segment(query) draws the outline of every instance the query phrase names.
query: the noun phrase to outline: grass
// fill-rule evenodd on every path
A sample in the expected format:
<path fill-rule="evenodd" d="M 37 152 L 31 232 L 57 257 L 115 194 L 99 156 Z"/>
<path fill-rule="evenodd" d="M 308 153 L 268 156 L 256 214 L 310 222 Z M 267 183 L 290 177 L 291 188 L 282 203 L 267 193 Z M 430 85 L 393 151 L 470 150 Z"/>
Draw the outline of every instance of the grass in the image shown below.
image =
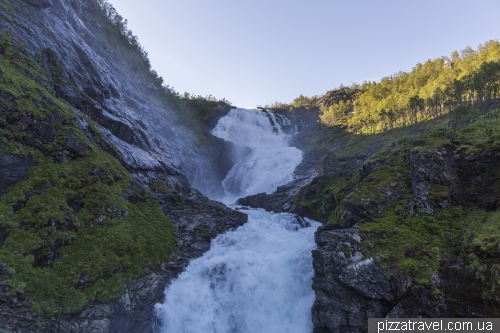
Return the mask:
<path fill-rule="evenodd" d="M 464 153 L 468 154 L 473 153 L 478 153 L 492 149 L 497 149 L 500 145 L 500 130 L 494 128 L 496 121 L 492 119 L 485 119 L 485 121 L 479 120 L 464 128 L 457 133 L 456 139 L 460 144 L 460 149 L 464 150 Z M 483 116 L 487 117 L 488 115 Z"/>

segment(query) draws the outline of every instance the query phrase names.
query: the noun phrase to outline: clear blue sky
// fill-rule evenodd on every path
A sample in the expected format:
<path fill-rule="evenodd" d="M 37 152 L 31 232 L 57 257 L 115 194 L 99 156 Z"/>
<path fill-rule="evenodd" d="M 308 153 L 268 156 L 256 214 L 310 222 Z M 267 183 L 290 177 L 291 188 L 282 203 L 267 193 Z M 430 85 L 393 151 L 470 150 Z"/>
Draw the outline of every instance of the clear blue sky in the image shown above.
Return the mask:
<path fill-rule="evenodd" d="M 343 0 L 145 0 L 109 0 L 121 15 L 128 20 L 128 26 L 137 36 L 149 55 L 153 68 L 164 78 L 165 82 L 181 93 L 185 91 L 205 96 L 211 94 L 219 98 L 224 97 L 238 107 L 251 107 L 279 102 L 290 102 L 301 93 L 308 96 L 322 94 L 342 84 L 360 83 L 364 80 L 377 80 L 401 70 L 409 72 L 416 63 L 440 57 L 469 46 L 475 49 L 480 43 L 500 37 L 500 0 L 387 0 Z"/>

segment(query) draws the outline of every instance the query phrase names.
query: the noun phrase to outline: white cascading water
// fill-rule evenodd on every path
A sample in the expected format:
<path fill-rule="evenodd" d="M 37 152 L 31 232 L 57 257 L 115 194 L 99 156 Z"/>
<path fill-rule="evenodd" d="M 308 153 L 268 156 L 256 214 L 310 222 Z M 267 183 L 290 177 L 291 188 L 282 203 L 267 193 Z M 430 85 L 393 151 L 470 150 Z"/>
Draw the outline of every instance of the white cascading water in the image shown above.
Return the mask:
<path fill-rule="evenodd" d="M 251 148 L 251 153 L 246 156 L 231 169 L 222 184 L 228 200 L 264 192 L 269 193 L 274 192 L 278 186 L 290 180 L 296 167 L 302 161 L 302 153 L 298 148 L 288 146 L 290 137 L 282 131 L 282 125 L 290 125 L 289 120 L 281 115 L 277 115 L 273 112 L 264 112 L 260 110 L 234 109 L 224 116 L 212 131 L 213 135 L 231 142 L 238 146 L 245 146 Z"/>
<path fill-rule="evenodd" d="M 201 257 L 190 262 L 186 270 L 165 290 L 165 303 L 156 305 L 157 314 L 162 320 L 161 333 L 310 333 L 313 329 L 310 310 L 315 298 L 311 285 L 313 275 L 311 251 L 315 246 L 313 233 L 320 224 L 310 220 L 311 227 L 299 228 L 295 215 L 286 213 L 276 214 L 259 209 L 247 210 L 248 222 L 234 231 L 230 231 L 213 239 L 210 250 Z M 252 151 L 229 172 L 223 184 L 229 200 L 239 196 L 274 191 L 276 187 L 290 179 L 296 166 L 300 163 L 302 155 L 300 150 L 287 146 L 288 138 L 281 130 L 281 125 L 288 120 L 271 112 L 267 113 L 257 110 L 234 109 L 218 122 L 213 134 L 239 145 L 249 146 Z"/>

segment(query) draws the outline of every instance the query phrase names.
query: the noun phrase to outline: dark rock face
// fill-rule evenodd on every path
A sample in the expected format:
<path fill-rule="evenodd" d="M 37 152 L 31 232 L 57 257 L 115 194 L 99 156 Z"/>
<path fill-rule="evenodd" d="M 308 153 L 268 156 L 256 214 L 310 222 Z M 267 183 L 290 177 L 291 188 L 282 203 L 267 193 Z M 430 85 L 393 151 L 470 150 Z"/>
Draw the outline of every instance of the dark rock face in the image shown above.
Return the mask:
<path fill-rule="evenodd" d="M 237 202 L 238 204 L 254 208 L 262 208 L 267 211 L 279 213 L 286 211 L 287 206 L 287 202 L 291 197 L 284 191 L 282 187 L 278 187 L 277 191 L 271 194 L 261 193 L 253 195 L 238 199 Z"/>
<path fill-rule="evenodd" d="M 403 200 L 404 209 L 400 213 L 408 217 L 433 215 L 440 209 L 446 210 L 453 205 L 471 205 L 488 210 L 498 210 L 500 176 L 498 172 L 500 163 L 500 151 L 496 149 L 465 155 L 453 145 L 446 145 L 441 148 L 425 152 L 408 149 L 399 152 L 394 160 L 381 159 L 366 163 L 360 170 L 360 181 L 356 187 L 375 181 L 373 177 L 375 171 L 392 163 L 404 168 L 406 172 L 400 183 L 391 187 L 390 183 L 374 200 L 370 192 L 361 193 L 355 189 L 343 202 L 346 209 L 343 222 L 318 228 L 315 237 L 318 247 L 313 252 L 314 277 L 312 284 L 317 296 L 312 310 L 315 333 L 338 332 L 352 333 L 366 332 L 368 317 L 404 318 L 427 317 L 495 317 L 499 312 L 500 304 L 491 291 L 491 286 L 496 284 L 498 251 L 487 252 L 475 250 L 485 264 L 475 271 L 468 267 L 470 261 L 463 249 L 472 245 L 457 244 L 455 248 L 441 249 L 439 268 L 432 275 L 428 284 L 414 288 L 416 282 L 411 278 L 405 277 L 394 268 L 390 273 L 382 271 L 374 259 L 361 252 L 363 240 L 358 233 L 359 223 L 370 223 L 398 200 Z M 309 200 L 315 193 L 304 193 L 304 200 Z"/>
<path fill-rule="evenodd" d="M 14 185 L 18 182 L 24 179 L 28 178 L 28 172 L 30 167 L 34 165 L 34 160 L 30 157 L 24 157 L 13 155 L 2 155 L 0 158 L 0 196 L 4 195 L 8 188 Z"/>
<path fill-rule="evenodd" d="M 310 181 L 310 177 L 303 177 L 295 180 L 285 185 L 279 186 L 275 192 L 271 194 L 261 193 L 241 198 L 237 200 L 238 204 L 254 208 L 262 208 L 267 211 L 279 213 L 284 212 L 290 212 L 292 208 L 292 199 L 303 185 Z M 309 217 L 307 214 L 303 216 Z"/>
<path fill-rule="evenodd" d="M 404 161 L 408 163 L 411 169 L 411 176 L 410 185 L 413 196 L 408 201 L 406 207 L 406 211 L 409 217 L 417 215 L 431 215 L 435 212 L 431 204 L 428 199 L 430 195 L 429 190 L 432 184 L 444 186 L 450 186 L 450 181 L 446 175 L 445 161 L 442 155 L 447 152 L 423 153 L 406 149 L 407 154 Z M 438 204 L 442 208 L 447 207 L 449 203 L 445 199 Z"/>
<path fill-rule="evenodd" d="M 377 318 L 384 317 L 394 306 L 395 302 L 403 296 L 411 285 L 411 282 L 403 279 L 384 275 L 371 258 L 366 258 L 362 253 L 359 244 L 361 240 L 356 227 L 340 229 L 332 224 L 324 227 L 319 227 L 315 234 L 315 240 L 318 246 L 313 252 L 313 264 L 315 273 L 312 286 L 316 293 L 316 299 L 312 310 L 315 333 L 338 332 L 346 332 L 359 333 L 366 332 L 367 326 L 367 318 Z"/>
<path fill-rule="evenodd" d="M 179 252 L 179 260 L 185 259 L 185 265 L 192 258 L 199 257 L 210 248 L 210 243 L 212 239 L 228 230 L 234 229 L 247 221 L 247 215 L 243 213 L 228 208 L 222 203 L 208 199 L 196 190 L 191 190 L 186 194 L 176 193 L 158 194 L 159 201 L 166 215 L 174 221 L 177 237 L 177 248 Z"/>
<path fill-rule="evenodd" d="M 500 153 L 498 149 L 476 153 L 471 153 L 465 156 L 462 154 L 454 154 L 449 149 L 445 155 L 447 172 L 452 172 L 456 175 L 451 194 L 451 199 L 458 204 L 471 203 L 480 207 L 496 210 L 500 209 L 500 189 L 498 185 L 499 176 L 498 171 L 498 166 L 500 162 Z"/>

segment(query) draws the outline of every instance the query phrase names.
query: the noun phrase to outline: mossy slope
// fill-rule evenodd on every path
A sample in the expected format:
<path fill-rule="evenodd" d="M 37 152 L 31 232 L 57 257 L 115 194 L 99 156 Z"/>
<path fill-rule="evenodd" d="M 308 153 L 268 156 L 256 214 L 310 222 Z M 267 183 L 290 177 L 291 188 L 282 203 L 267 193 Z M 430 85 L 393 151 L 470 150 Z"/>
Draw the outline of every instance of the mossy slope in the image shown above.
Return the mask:
<path fill-rule="evenodd" d="M 10 33 L 4 33 L 0 38 L 0 154 L 33 159 L 34 165 L 29 170 L 29 177 L 10 187 L 0 199 L 0 230 L 3 236 L 0 245 L 0 297 L 7 299 L 14 297 L 33 312 L 50 316 L 59 312 L 74 313 L 90 302 L 104 302 L 120 296 L 129 281 L 168 259 L 173 250 L 174 237 L 171 222 L 164 214 L 155 196 L 133 179 L 128 171 L 109 152 L 114 150 L 95 129 L 91 120 L 79 114 L 47 87 L 53 86 L 53 68 L 44 66 L 41 58 L 33 57 L 23 51 L 22 46 L 13 44 Z"/>
<path fill-rule="evenodd" d="M 422 302 L 424 296 L 434 307 L 436 315 L 459 316 L 470 316 L 474 313 L 500 315 L 499 273 L 500 221 L 500 131 L 495 129 L 496 121 L 486 116 L 458 131 L 452 141 L 449 130 L 436 130 L 404 139 L 370 157 L 360 170 L 342 177 L 320 176 L 298 192 L 294 200 L 294 211 L 314 218 L 326 224 L 335 224 L 339 228 L 357 227 L 362 240 L 360 246 L 365 258 L 372 257 L 387 275 L 402 277 L 412 282 L 411 291 L 402 302 L 401 308 L 417 308 L 413 315 L 424 315 L 414 303 Z"/>

